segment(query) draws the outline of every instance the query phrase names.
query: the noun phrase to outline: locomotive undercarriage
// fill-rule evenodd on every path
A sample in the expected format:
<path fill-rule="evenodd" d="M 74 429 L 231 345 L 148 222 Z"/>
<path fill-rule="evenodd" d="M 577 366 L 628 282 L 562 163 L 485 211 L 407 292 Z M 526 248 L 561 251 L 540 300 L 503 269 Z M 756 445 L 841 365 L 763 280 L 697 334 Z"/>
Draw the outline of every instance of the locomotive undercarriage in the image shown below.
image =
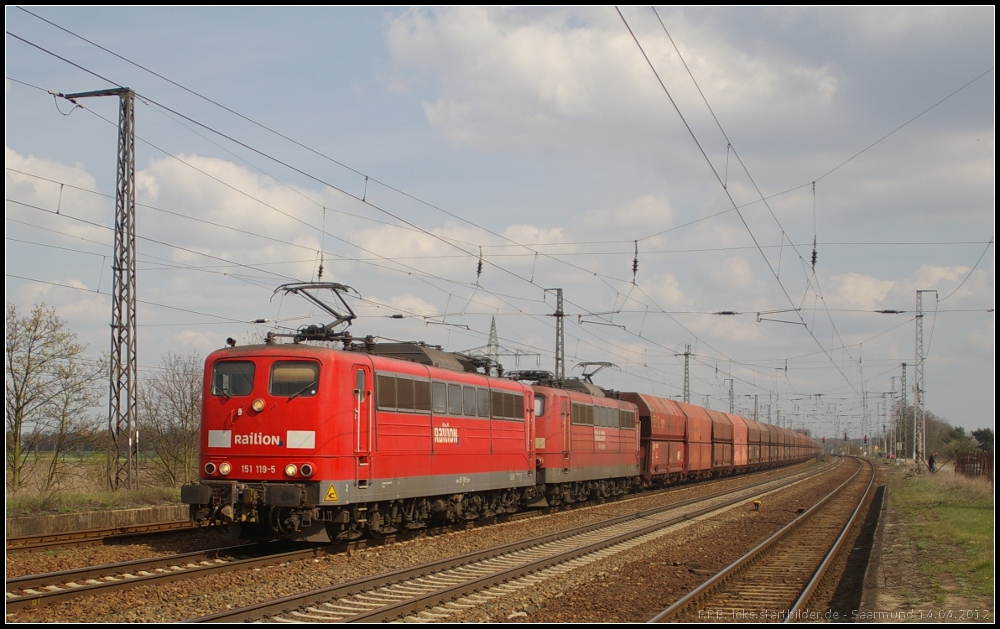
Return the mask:
<path fill-rule="evenodd" d="M 514 488 L 424 498 L 398 499 L 338 506 L 318 506 L 318 484 L 303 485 L 279 484 L 212 483 L 187 485 L 182 489 L 182 501 L 190 504 L 192 520 L 228 524 L 230 536 L 244 538 L 279 538 L 312 541 L 352 540 L 365 536 L 382 536 L 404 531 L 424 528 L 435 522 L 449 523 L 476 520 L 515 513 L 538 498 L 536 487 Z"/>
<path fill-rule="evenodd" d="M 602 500 L 625 495 L 631 493 L 636 485 L 633 478 L 617 478 L 551 484 L 546 486 L 545 497 L 549 505 L 553 507 L 593 500 Z"/>
<path fill-rule="evenodd" d="M 437 497 L 404 499 L 358 504 L 341 507 L 319 507 L 319 519 L 326 523 L 326 531 L 331 540 L 350 540 L 369 535 L 374 536 L 388 535 L 404 530 L 413 530 L 425 528 L 432 523 L 452 523 L 464 521 L 473 521 L 517 512 L 536 496 L 533 488 L 488 491 Z"/>

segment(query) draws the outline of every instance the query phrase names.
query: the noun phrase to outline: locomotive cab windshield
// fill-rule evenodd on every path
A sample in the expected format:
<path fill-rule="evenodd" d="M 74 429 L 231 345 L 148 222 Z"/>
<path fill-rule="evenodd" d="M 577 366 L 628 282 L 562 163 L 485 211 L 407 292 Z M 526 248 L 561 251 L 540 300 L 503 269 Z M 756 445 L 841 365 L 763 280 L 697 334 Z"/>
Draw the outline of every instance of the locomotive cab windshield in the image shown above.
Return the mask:
<path fill-rule="evenodd" d="M 252 393 L 255 364 L 249 361 L 227 361 L 216 363 L 213 369 L 211 391 L 211 395 L 228 397 L 239 396 L 246 396 Z"/>
<path fill-rule="evenodd" d="M 301 396 L 313 396 L 317 394 L 319 365 L 311 362 L 297 361 L 283 361 L 274 363 L 272 367 L 269 389 L 270 394 L 274 396 L 286 396 L 290 399 Z"/>

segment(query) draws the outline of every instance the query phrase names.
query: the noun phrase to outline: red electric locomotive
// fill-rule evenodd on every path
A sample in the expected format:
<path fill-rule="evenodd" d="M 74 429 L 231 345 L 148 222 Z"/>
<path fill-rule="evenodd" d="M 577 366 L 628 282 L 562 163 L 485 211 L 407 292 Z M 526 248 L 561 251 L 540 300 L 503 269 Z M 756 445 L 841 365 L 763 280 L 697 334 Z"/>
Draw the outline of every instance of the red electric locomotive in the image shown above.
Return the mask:
<path fill-rule="evenodd" d="M 516 511 L 536 497 L 532 390 L 519 382 L 480 375 L 471 360 L 415 343 L 356 343 L 348 334 L 330 332 L 335 326 L 353 319 L 315 300 L 308 290 L 331 287 L 342 300 L 343 285 L 302 284 L 279 287 L 287 292 L 300 292 L 338 317 L 334 324 L 301 329 L 294 340 L 339 341 L 344 350 L 294 343 L 258 345 L 217 350 L 206 360 L 201 430 L 201 481 L 182 486 L 181 501 L 191 505 L 192 519 L 227 522 L 239 535 L 313 540 L 350 539 L 369 533 L 381 534 L 426 526 L 431 519 L 467 520 Z"/>
<path fill-rule="evenodd" d="M 548 506 L 554 506 L 627 494 L 637 488 L 639 479 L 639 434 L 636 409 L 633 404 L 607 396 L 603 390 L 589 382 L 577 379 L 567 379 L 557 382 L 551 373 L 519 371 L 506 375 L 512 379 L 533 381 L 532 389 L 535 401 L 535 441 L 538 482 L 543 488 Z"/>
<path fill-rule="evenodd" d="M 471 519 L 519 510 L 523 502 L 536 498 L 531 389 L 517 382 L 484 376 L 452 354 L 416 344 L 373 345 L 365 351 L 346 351 L 300 344 L 275 344 L 229 348 L 213 352 L 206 361 L 201 438 L 201 482 L 182 487 L 182 501 L 191 505 L 193 518 L 228 522 L 244 535 L 289 537 L 312 540 L 349 539 L 368 533 L 390 533 L 399 529 L 424 527 L 433 516 L 446 520 Z"/>

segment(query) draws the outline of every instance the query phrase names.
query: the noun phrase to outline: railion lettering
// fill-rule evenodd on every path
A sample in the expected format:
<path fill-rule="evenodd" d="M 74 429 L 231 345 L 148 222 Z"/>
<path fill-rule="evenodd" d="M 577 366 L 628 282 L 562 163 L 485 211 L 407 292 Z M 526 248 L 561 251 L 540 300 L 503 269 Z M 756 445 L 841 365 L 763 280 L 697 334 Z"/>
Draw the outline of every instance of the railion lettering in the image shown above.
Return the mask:
<path fill-rule="evenodd" d="M 274 445 L 279 446 L 283 445 L 280 436 L 276 435 L 268 435 L 260 432 L 256 432 L 242 435 L 240 434 L 233 435 L 235 445 Z"/>

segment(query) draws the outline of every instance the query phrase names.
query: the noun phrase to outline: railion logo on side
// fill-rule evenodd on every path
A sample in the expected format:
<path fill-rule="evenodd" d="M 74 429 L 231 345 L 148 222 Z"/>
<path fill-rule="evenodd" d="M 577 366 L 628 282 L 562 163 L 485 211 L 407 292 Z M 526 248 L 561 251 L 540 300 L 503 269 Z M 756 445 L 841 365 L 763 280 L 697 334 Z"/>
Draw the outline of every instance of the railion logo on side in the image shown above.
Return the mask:
<path fill-rule="evenodd" d="M 236 445 L 274 445 L 279 446 L 283 445 L 280 436 L 276 435 L 267 435 L 263 433 L 257 432 L 243 435 L 237 434 L 232 436 Z"/>
<path fill-rule="evenodd" d="M 442 443 L 459 444 L 459 437 L 457 428 L 452 427 L 446 423 L 441 426 L 433 428 L 433 443 Z"/>

